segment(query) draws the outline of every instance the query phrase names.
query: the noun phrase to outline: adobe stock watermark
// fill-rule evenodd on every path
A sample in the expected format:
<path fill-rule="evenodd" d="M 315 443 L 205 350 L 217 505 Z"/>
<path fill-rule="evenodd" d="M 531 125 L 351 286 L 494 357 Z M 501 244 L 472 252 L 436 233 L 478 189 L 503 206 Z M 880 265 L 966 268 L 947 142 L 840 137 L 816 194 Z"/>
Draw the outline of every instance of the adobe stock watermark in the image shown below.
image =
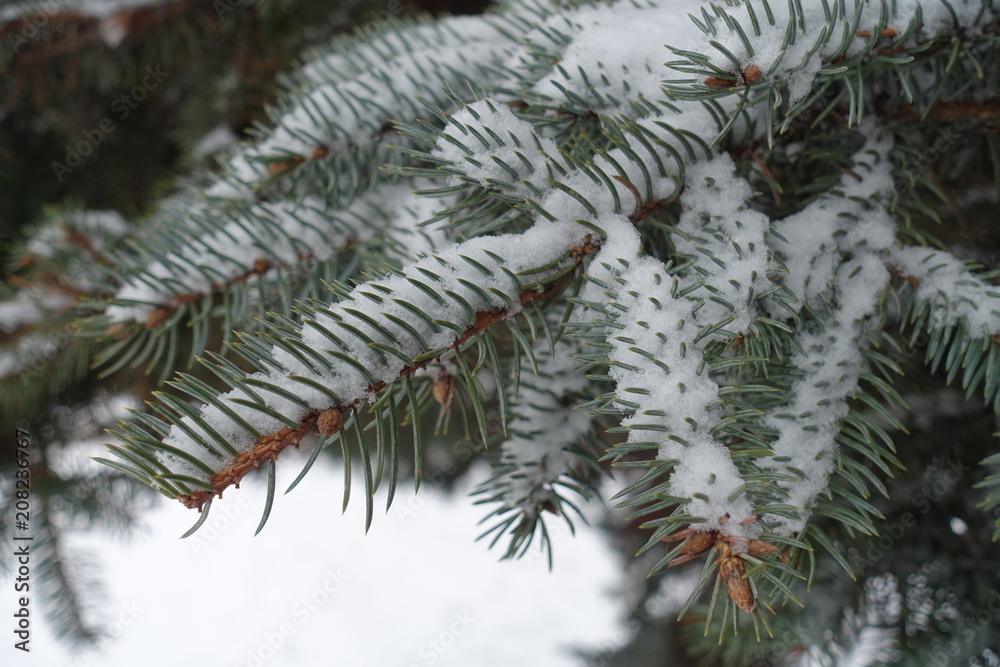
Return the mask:
<path fill-rule="evenodd" d="M 7 42 L 13 54 L 17 54 L 19 50 L 33 40 L 49 22 L 61 9 L 60 4 L 54 0 L 44 0 L 33 6 L 34 13 L 23 15 L 20 19 L 22 23 L 20 29 L 7 34 Z"/>
<path fill-rule="evenodd" d="M 260 667 L 275 654 L 298 629 L 310 621 L 315 614 L 327 603 L 334 594 L 341 590 L 350 577 L 339 569 L 327 569 L 323 582 L 312 591 L 295 602 L 290 609 L 290 619 L 282 622 L 276 627 L 262 634 L 258 643 L 254 647 L 247 649 L 245 657 L 234 663 L 232 667 Z"/>
<path fill-rule="evenodd" d="M 66 156 L 64 162 L 52 161 L 51 166 L 59 182 L 75 169 L 85 163 L 107 136 L 113 133 L 117 127 L 115 122 L 109 115 L 99 121 L 91 128 L 82 131 L 83 138 L 74 144 L 66 146 Z M 110 108 L 118 122 L 125 121 L 134 109 L 138 108 L 139 104 L 168 77 L 170 73 L 161 71 L 160 65 L 147 66 L 145 74 L 139 83 L 111 103 Z"/>
<path fill-rule="evenodd" d="M 63 667 L 97 667 L 103 663 L 103 655 L 112 644 L 116 640 L 140 617 L 144 610 L 133 601 L 122 604 L 114 620 L 107 622 L 102 629 L 101 635 L 94 646 L 89 650 L 78 655 L 72 663 L 67 663 Z"/>
<path fill-rule="evenodd" d="M 391 0 L 387 3 L 386 8 L 373 12 L 365 23 L 355 28 L 352 32 L 355 36 L 368 38 L 380 32 L 386 28 L 394 17 L 398 17 L 403 12 L 403 3 L 399 0 Z"/>
<path fill-rule="evenodd" d="M 250 495 L 246 494 L 233 494 L 233 501 L 219 504 L 218 508 L 214 510 L 204 525 L 186 540 L 194 554 L 197 555 L 217 540 L 222 533 L 230 527 L 233 523 L 251 503 Z"/>
<path fill-rule="evenodd" d="M 420 659 L 419 663 L 411 662 L 407 667 L 417 667 L 433 665 L 457 643 L 477 621 L 468 611 L 453 614 L 452 619 L 448 626 L 436 635 L 422 644 L 418 650 L 417 654 Z"/>
<path fill-rule="evenodd" d="M 23 428 L 18 426 L 15 433 L 16 437 L 15 461 L 16 467 L 13 494 L 15 500 L 10 503 L 13 515 L 11 523 L 18 531 L 13 535 L 10 548 L 16 559 L 16 568 L 12 566 L 12 574 L 16 574 L 13 587 L 17 610 L 13 615 L 15 641 L 13 645 L 15 649 L 30 653 L 32 609 L 31 573 L 32 557 L 31 549 L 34 537 L 31 533 L 31 475 L 32 435 L 26 423 Z"/>
<path fill-rule="evenodd" d="M 586 667 L 608 667 L 622 649 L 627 646 L 641 629 L 643 624 L 642 618 L 637 617 L 628 621 L 625 627 L 618 630 L 612 638 L 604 641 L 594 650 L 588 652 L 585 663 Z"/>
<path fill-rule="evenodd" d="M 924 664 L 942 667 L 959 664 L 964 653 L 969 659 L 968 651 L 974 645 L 977 637 L 984 637 L 989 638 L 995 631 L 995 626 L 1000 610 L 1000 591 L 993 589 L 990 594 L 987 604 L 965 618 L 964 622 L 956 629 L 955 636 L 948 642 L 935 641 L 928 650 L 923 653 Z M 974 664 L 970 661 L 964 661 L 968 664 Z"/>
<path fill-rule="evenodd" d="M 58 357 L 70 344 L 74 339 L 73 326 L 71 322 L 49 336 L 33 333 L 22 337 L 18 342 L 15 352 L 18 359 L 18 365 L 7 375 L 17 375 L 23 382 L 44 371 L 52 361 Z"/>
<path fill-rule="evenodd" d="M 852 567 L 862 569 L 876 565 L 893 549 L 898 545 L 907 531 L 917 525 L 919 516 L 913 512 L 905 512 L 894 521 L 887 521 L 878 531 L 879 537 L 869 545 L 864 553 L 853 548 L 848 558 Z M 928 467 L 934 478 L 930 480 L 916 493 L 911 498 L 911 505 L 922 515 L 927 514 L 935 504 L 951 492 L 954 485 L 973 467 L 964 465 L 960 462 L 934 460 Z"/>

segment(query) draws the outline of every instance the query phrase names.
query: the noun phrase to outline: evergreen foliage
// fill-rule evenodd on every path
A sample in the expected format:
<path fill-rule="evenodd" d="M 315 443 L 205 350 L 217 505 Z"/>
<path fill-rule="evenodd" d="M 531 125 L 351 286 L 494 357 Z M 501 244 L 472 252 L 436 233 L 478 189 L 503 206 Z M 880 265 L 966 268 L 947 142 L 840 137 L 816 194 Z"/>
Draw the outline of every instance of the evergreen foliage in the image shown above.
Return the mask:
<path fill-rule="evenodd" d="M 105 465 L 199 511 L 196 531 L 220 497 L 252 470 L 269 477 L 262 529 L 275 499 L 274 471 L 284 449 L 306 443 L 314 451 L 296 486 L 323 450 L 338 449 L 347 463 L 344 504 L 359 473 L 370 525 L 376 488 L 387 485 L 391 503 L 409 457 L 418 488 L 424 439 L 452 423 L 496 458 L 493 476 L 479 489 L 489 536 L 507 558 L 522 555 L 536 541 L 548 549 L 546 521 L 582 517 L 579 504 L 600 497 L 607 474 L 619 481 L 614 498 L 643 531 L 637 556 L 652 577 L 702 568 L 680 615 L 697 619 L 684 641 L 690 655 L 732 664 L 806 656 L 852 664 L 989 661 L 1000 619 L 974 620 L 997 590 L 995 563 L 969 567 L 992 582 L 953 608 L 953 625 L 933 624 L 917 589 L 948 586 L 929 552 L 894 572 L 866 559 L 890 518 L 903 512 L 914 469 L 947 456 L 927 446 L 905 446 L 920 409 L 914 383 L 935 373 L 962 390 L 964 401 L 1000 413 L 1000 290 L 988 243 L 995 233 L 976 202 L 996 200 L 1000 169 L 997 137 L 1000 5 L 990 0 L 913 0 L 550 2 L 501 3 L 485 16 L 394 20 L 316 48 L 283 81 L 283 91 L 262 122 L 211 177 L 181 187 L 151 215 L 126 221 L 106 212 L 59 211 L 33 232 L 23 249 L 74 286 L 78 298 L 57 303 L 25 286 L 9 297 L 34 311 L 31 330 L 2 340 L 3 396 L 39 401 L 54 376 L 19 372 L 72 317 L 74 337 L 57 342 L 68 368 L 88 357 L 105 377 L 143 368 L 167 386 L 117 428 Z M 965 446 L 985 467 L 957 482 L 980 504 L 957 513 L 971 526 L 1000 507 L 1000 476 L 994 439 Z"/>

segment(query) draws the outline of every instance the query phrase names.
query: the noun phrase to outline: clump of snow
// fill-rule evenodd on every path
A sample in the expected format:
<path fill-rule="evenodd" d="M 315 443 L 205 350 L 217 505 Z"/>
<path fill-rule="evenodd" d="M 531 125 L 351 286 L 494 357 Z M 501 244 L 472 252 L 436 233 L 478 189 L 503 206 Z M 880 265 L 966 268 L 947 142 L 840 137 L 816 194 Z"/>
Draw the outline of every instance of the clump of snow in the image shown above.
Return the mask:
<path fill-rule="evenodd" d="M 907 247 L 894 250 L 889 259 L 889 264 L 901 274 L 916 281 L 916 295 L 918 299 L 931 305 L 931 325 L 939 329 L 962 321 L 973 335 L 1000 335 L 1000 288 L 982 281 L 974 276 L 962 261 L 947 252 L 921 247 Z"/>
<path fill-rule="evenodd" d="M 433 153 L 434 157 L 452 164 L 460 164 L 463 177 L 478 183 L 486 188 L 500 187 L 522 196 L 530 194 L 534 188 L 521 184 L 522 180 L 533 176 L 538 179 L 547 177 L 550 173 L 546 166 L 549 160 L 559 155 L 559 150 L 553 139 L 537 137 L 531 124 L 516 117 L 508 107 L 484 100 L 469 105 L 454 114 L 453 119 Z"/>
<path fill-rule="evenodd" d="M 659 442 L 658 458 L 675 463 L 669 493 L 689 500 L 685 511 L 705 520 L 700 526 L 734 533 L 751 533 L 758 529 L 739 525 L 752 517 L 753 509 L 744 491 L 744 481 L 726 446 L 712 434 L 723 418 L 718 384 L 705 372 L 703 346 L 721 335 L 734 336 L 746 331 L 758 313 L 755 295 L 769 288 L 768 218 L 746 206 L 752 192 L 747 182 L 735 174 L 733 161 L 725 155 L 689 166 L 684 186 L 684 208 L 678 225 L 677 250 L 693 262 L 683 276 L 673 275 L 660 261 L 639 254 L 639 236 L 630 222 L 601 220 L 610 236 L 591 266 L 592 282 L 581 295 L 584 301 L 612 303 L 614 309 L 607 309 L 610 370 L 619 403 L 629 415 L 621 423 L 629 429 L 629 442 Z M 701 335 L 703 328 L 725 324 L 717 334 Z"/>
<path fill-rule="evenodd" d="M 644 135 L 642 139 L 623 139 L 628 148 L 615 148 L 595 156 L 586 169 L 577 168 L 560 155 L 552 140 L 537 136 L 529 122 L 520 119 L 498 102 L 482 101 L 456 114 L 457 121 L 466 131 L 464 135 L 458 130 L 447 129 L 446 138 L 435 150 L 434 157 L 448 162 L 448 171 L 461 174 L 461 178 L 501 192 L 504 196 L 521 198 L 544 216 L 561 219 L 584 220 L 601 227 L 600 221 L 635 212 L 637 205 L 635 191 L 647 202 L 663 201 L 677 192 L 681 168 L 674 157 L 685 147 L 685 136 L 703 136 L 718 130 L 710 115 L 702 109 L 636 120 L 635 125 Z M 461 141 L 463 146 L 455 145 L 448 139 Z"/>
<path fill-rule="evenodd" d="M 548 23 L 572 39 L 562 51 L 550 75 L 541 79 L 532 88 L 533 92 L 577 106 L 584 101 L 592 111 L 603 112 L 628 111 L 627 99 L 657 97 L 662 81 L 674 74 L 662 66 L 670 55 L 665 44 L 680 48 L 694 47 L 702 36 L 686 18 L 685 14 L 698 11 L 704 3 L 699 0 L 673 0 L 639 5 L 624 0 L 606 5 L 583 6 L 557 21 L 553 19 Z"/>
<path fill-rule="evenodd" d="M 733 318 L 724 330 L 735 332 L 745 332 L 757 314 L 754 296 L 771 288 L 767 273 L 771 268 L 768 243 L 770 222 L 766 215 L 748 208 L 747 203 L 753 194 L 748 182 L 734 174 L 735 166 L 728 155 L 722 155 L 711 160 L 692 165 L 687 174 L 682 215 L 676 229 L 686 235 L 675 242 L 677 251 L 697 260 L 712 259 L 708 261 L 697 261 L 692 270 L 713 287 L 713 295 L 698 312 L 698 321 L 714 323 Z"/>
<path fill-rule="evenodd" d="M 621 422 L 629 431 L 628 441 L 659 443 L 658 459 L 673 462 L 675 468 L 670 480 L 672 495 L 689 499 L 686 510 L 691 516 L 705 518 L 704 527 L 739 531 L 739 524 L 751 518 L 754 510 L 744 492 L 744 481 L 724 444 L 715 439 L 712 430 L 720 424 L 721 416 L 718 384 L 705 372 L 701 345 L 697 339 L 702 326 L 715 323 L 700 320 L 697 311 L 700 299 L 692 294 L 681 296 L 685 289 L 701 282 L 673 276 L 659 260 L 639 254 L 639 237 L 631 223 L 624 219 L 615 224 L 604 220 L 614 242 L 602 247 L 592 266 L 592 283 L 581 297 L 586 300 L 612 303 L 613 308 L 607 308 L 609 375 L 615 381 L 617 402 L 628 415 Z M 741 199 L 732 208 L 743 206 Z"/>
<path fill-rule="evenodd" d="M 865 124 L 861 129 L 869 137 L 862 149 L 853 156 L 855 171 L 861 178 L 860 182 L 847 173 L 842 177 L 839 189 L 843 196 L 835 192 L 821 195 L 801 211 L 775 223 L 772 245 L 787 269 L 780 280 L 802 305 L 812 302 L 829 290 L 841 261 L 852 254 L 860 252 L 880 252 L 888 250 L 895 243 L 896 227 L 891 215 L 879 202 L 887 200 L 892 187 L 889 154 L 891 141 L 878 137 L 873 125 Z M 774 317 L 783 317 L 788 314 L 783 304 L 771 303 L 770 310 Z"/>
<path fill-rule="evenodd" d="M 841 421 L 849 414 L 848 400 L 857 389 L 861 374 L 864 370 L 861 351 L 868 344 L 864 334 L 889 281 L 889 274 L 880 257 L 865 252 L 857 258 L 844 263 L 836 269 L 835 283 L 839 306 L 821 331 L 801 333 L 798 342 L 803 351 L 792 359 L 793 364 L 800 374 L 791 386 L 789 404 L 768 411 L 766 423 L 777 431 L 778 437 L 772 444 L 773 458 L 759 461 L 763 468 L 791 475 L 795 481 L 783 481 L 779 484 L 787 494 L 787 503 L 800 509 L 800 518 L 777 517 L 779 525 L 774 532 L 787 535 L 795 534 L 803 528 L 814 500 L 826 487 L 828 478 L 836 466 L 836 441 Z"/>

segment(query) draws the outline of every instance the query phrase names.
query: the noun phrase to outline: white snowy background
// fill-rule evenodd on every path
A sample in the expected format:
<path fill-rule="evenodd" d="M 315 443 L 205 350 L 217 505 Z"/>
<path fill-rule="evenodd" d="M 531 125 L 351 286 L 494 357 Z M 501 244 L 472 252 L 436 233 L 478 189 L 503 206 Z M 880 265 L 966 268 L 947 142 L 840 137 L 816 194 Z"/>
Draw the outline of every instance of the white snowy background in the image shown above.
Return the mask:
<path fill-rule="evenodd" d="M 185 540 L 178 539 L 197 518 L 194 513 L 164 498 L 143 520 L 148 530 L 124 543 L 100 534 L 74 534 L 69 547 L 84 548 L 100 558 L 106 583 L 106 629 L 117 637 L 102 652 L 73 653 L 52 637 L 35 604 L 30 656 L 4 646 L 2 665 L 134 667 L 198 664 L 234 667 L 326 666 L 405 667 L 418 666 L 507 667 L 526 664 L 559 667 L 586 664 L 573 649 L 611 649 L 628 643 L 620 588 L 624 583 L 621 562 L 597 529 L 579 525 L 575 538 L 566 529 L 554 531 L 555 563 L 552 572 L 539 552 L 515 562 L 496 562 L 501 552 L 475 540 L 486 509 L 473 505 L 466 493 L 489 475 L 485 463 L 471 472 L 452 496 L 426 483 L 416 497 L 410 485 L 400 487 L 389 513 L 375 518 L 369 535 L 364 535 L 364 500 L 361 488 L 342 517 L 340 513 L 343 469 L 331 463 L 319 462 L 293 493 L 277 498 L 268 525 L 253 538 L 264 502 L 265 481 L 254 476 L 238 490 L 230 490 L 198 533 Z M 284 458 L 278 470 L 279 495 L 297 473 L 304 456 Z M 8 620 L 13 611 L 10 581 L 3 581 L 3 614 Z M 385 493 L 377 494 L 376 508 L 385 506 Z"/>

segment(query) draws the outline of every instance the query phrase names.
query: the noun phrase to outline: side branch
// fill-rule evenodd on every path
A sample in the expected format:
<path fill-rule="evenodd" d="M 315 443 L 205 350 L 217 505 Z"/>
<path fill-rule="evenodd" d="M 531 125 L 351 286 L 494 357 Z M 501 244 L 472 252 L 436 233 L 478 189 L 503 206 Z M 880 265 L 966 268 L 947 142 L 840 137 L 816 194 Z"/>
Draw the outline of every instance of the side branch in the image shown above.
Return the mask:
<path fill-rule="evenodd" d="M 175 303 L 161 306 L 151 311 L 143 326 L 148 330 L 156 329 L 163 325 L 178 308 L 197 301 L 211 294 L 218 294 L 256 277 L 262 276 L 272 268 L 287 269 L 293 268 L 293 264 L 279 264 L 258 257 L 253 263 L 252 267 L 227 281 L 214 284 L 206 292 L 192 292 L 178 295 L 174 297 Z M 119 335 L 127 325 L 119 322 L 111 325 L 108 331 L 108 335 Z M 316 256 L 301 254 L 296 265 L 314 260 Z M 349 238 L 345 245 L 344 250 L 350 249 L 357 242 Z"/>
<path fill-rule="evenodd" d="M 911 107 L 905 107 L 887 114 L 889 118 L 910 122 L 922 121 L 928 119 L 949 121 L 953 122 L 978 119 L 983 120 L 994 120 L 1000 118 L 1000 101 L 993 100 L 981 101 L 967 99 L 953 102 L 942 102 L 922 111 Z"/>
<path fill-rule="evenodd" d="M 221 498 L 225 490 L 233 485 L 238 486 L 245 475 L 254 470 L 259 470 L 262 464 L 270 460 L 276 460 L 281 451 L 291 446 L 298 447 L 302 438 L 316 430 L 325 436 L 335 435 L 343 425 L 343 415 L 350 411 L 356 411 L 363 399 L 359 399 L 323 410 L 315 410 L 308 413 L 301 419 L 297 427 L 291 427 L 263 436 L 247 451 L 237 456 L 233 463 L 213 476 L 210 483 L 214 490 L 200 490 L 193 493 L 180 495 L 177 499 L 188 508 L 201 510 L 205 503 L 217 496 Z M 457 338 L 448 350 L 457 350 L 470 339 L 509 317 L 511 313 L 510 309 L 494 308 L 476 313 L 476 321 Z M 529 288 L 522 290 L 519 301 L 522 306 L 533 301 L 548 297 L 561 287 L 563 281 L 555 281 L 546 285 L 543 289 Z M 580 246 L 571 249 L 570 254 L 578 268 L 585 256 L 595 253 L 600 247 L 599 242 L 589 235 Z M 397 375 L 396 380 L 403 379 L 442 357 L 444 353 L 406 366 Z M 390 383 L 382 381 L 369 386 L 369 394 L 377 394 Z"/>

